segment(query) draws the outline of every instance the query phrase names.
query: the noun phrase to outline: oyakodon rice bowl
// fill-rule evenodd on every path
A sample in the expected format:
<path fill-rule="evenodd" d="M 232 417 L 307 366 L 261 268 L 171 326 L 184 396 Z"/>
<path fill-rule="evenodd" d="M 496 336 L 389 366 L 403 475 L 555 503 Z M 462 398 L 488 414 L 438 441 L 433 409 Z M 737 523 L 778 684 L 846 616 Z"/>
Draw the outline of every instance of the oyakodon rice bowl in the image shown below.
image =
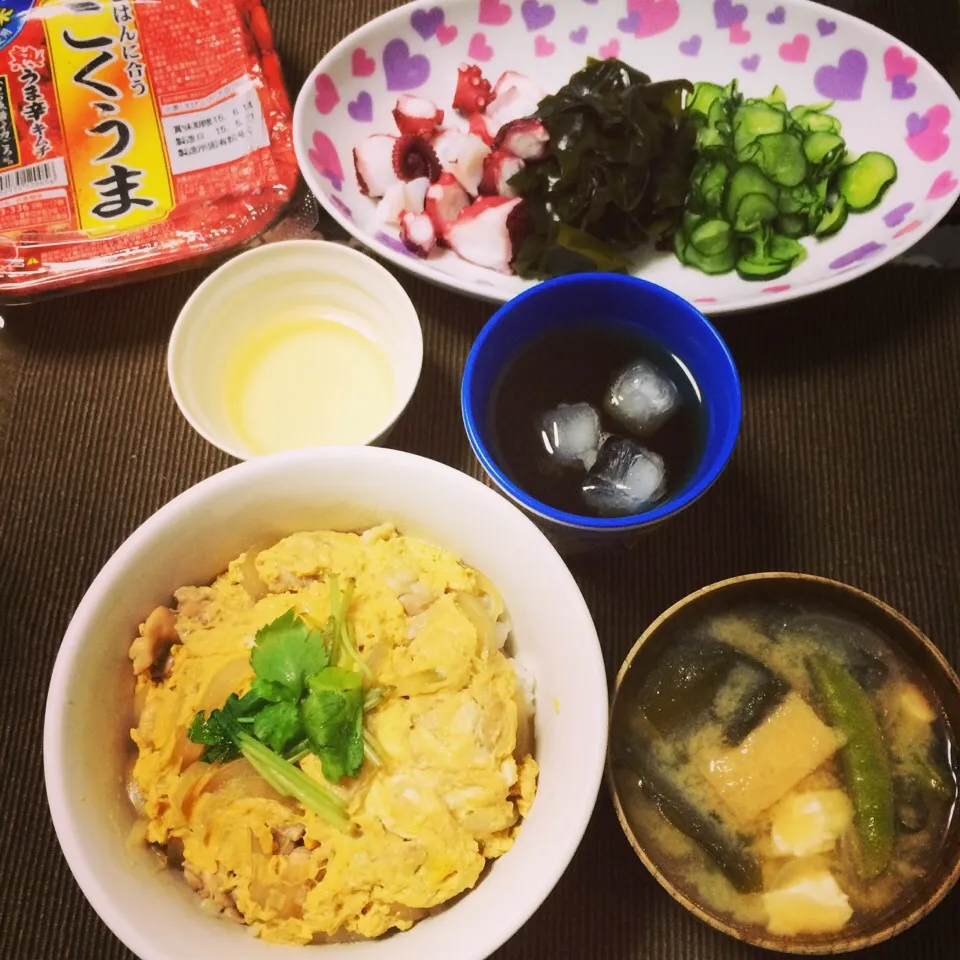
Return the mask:
<path fill-rule="evenodd" d="M 131 646 L 139 722 L 131 734 L 139 753 L 130 781 L 131 797 L 145 819 L 133 831 L 182 873 L 208 909 L 249 925 L 264 939 L 299 944 L 406 930 L 428 912 L 477 884 L 484 866 L 510 848 L 535 795 L 537 768 L 531 753 L 532 683 L 503 652 L 510 626 L 497 586 L 447 552 L 382 525 L 361 533 L 303 532 L 237 558 L 211 586 L 178 588 L 174 607 L 159 606 L 149 615 Z M 213 711 L 234 710 L 243 731 L 273 748 L 273 756 L 252 744 L 223 746 L 206 721 Z M 318 800 L 274 779 L 302 772 L 327 794 Z"/>
<path fill-rule="evenodd" d="M 333 960 L 446 960 L 454 943 L 458 960 L 480 960 L 495 951 L 530 917 L 555 885 L 580 842 L 596 800 L 606 747 L 608 693 L 596 630 L 572 576 L 544 537 L 508 501 L 462 473 L 416 456 L 379 448 L 325 448 L 284 453 L 241 464 L 205 480 L 157 511 L 118 549 L 89 588 L 67 630 L 51 679 L 45 720 L 44 755 L 47 795 L 59 842 L 82 891 L 107 925 L 141 960 L 201 960 L 226 954 L 233 960 L 283 960 L 292 948 L 250 934 L 253 928 L 208 915 L 226 902 L 199 898 L 179 869 L 164 869 L 143 838 L 127 790 L 137 718 L 131 667 L 150 663 L 151 687 L 162 688 L 165 668 L 175 669 L 184 653 L 162 656 L 165 641 L 183 639 L 161 631 L 128 656 L 132 642 L 157 606 L 177 608 L 174 592 L 185 584 L 213 584 L 241 555 L 260 547 L 250 584 L 255 593 L 270 583 L 269 557 L 296 531 L 366 531 L 390 520 L 405 539 L 424 541 L 487 578 L 500 592 L 506 614 L 490 646 L 496 647 L 508 622 L 512 633 L 505 649 L 537 684 L 532 741 L 539 771 L 535 799 L 506 853 L 488 863 L 475 886 L 396 935 L 298 948 Z M 351 811 L 343 788 L 376 772 L 369 748 L 382 760 L 392 747 L 391 735 L 374 717 L 398 695 L 385 653 L 368 652 L 379 683 L 360 682 L 364 695 L 360 725 L 319 723 L 314 695 L 334 692 L 356 705 L 345 671 L 352 663 L 349 650 L 365 640 L 364 587 L 345 565 L 307 585 L 291 583 L 289 593 L 264 595 L 262 618 L 247 622 L 247 646 L 230 684 L 224 676 L 218 696 L 184 708 L 196 711 L 178 749 L 209 754 L 192 766 L 227 781 L 249 755 L 259 759 L 283 733 L 281 697 L 262 704 L 229 695 L 243 692 L 253 674 L 279 683 L 275 660 L 256 651 L 276 644 L 280 635 L 310 651 L 297 693 L 306 724 L 318 739 L 316 759 L 299 758 L 304 767 L 331 765 L 331 777 L 308 777 L 308 788 L 276 775 L 271 790 L 295 788 L 321 811 L 314 826 L 319 836 Z M 312 859 L 305 811 L 294 830 L 268 834 L 277 856 Z M 405 584 L 414 568 L 392 580 L 397 604 L 403 596 L 414 612 L 432 573 Z M 335 573 L 339 627 L 331 631 L 324 604 Z M 334 766 L 355 764 L 362 755 L 360 776 L 335 778 Z M 192 814 L 202 808 L 209 784 L 194 784 Z M 522 797 L 501 778 L 503 796 L 518 807 Z M 492 829 L 474 828 L 473 839 L 487 832 L 487 853 L 497 848 Z M 291 597 L 317 592 L 312 611 Z M 375 708 L 366 695 L 374 685 L 385 698 Z M 152 627 L 170 628 L 169 615 L 160 611 Z M 276 707 L 271 724 L 259 715 L 265 706 Z M 278 696 L 277 688 L 265 683 L 259 693 Z M 406 624 L 419 614 L 402 612 Z"/>

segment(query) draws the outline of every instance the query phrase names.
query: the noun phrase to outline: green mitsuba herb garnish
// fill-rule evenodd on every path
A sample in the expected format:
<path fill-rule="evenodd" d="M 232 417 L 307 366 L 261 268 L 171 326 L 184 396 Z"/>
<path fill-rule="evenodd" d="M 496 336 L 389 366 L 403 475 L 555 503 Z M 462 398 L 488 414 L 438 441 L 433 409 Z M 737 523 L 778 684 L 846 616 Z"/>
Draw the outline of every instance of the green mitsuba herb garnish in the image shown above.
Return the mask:
<path fill-rule="evenodd" d="M 364 702 L 377 703 L 363 687 L 364 679 L 370 679 L 370 671 L 356 649 L 347 616 L 352 584 L 342 592 L 335 578 L 331 582 L 331 615 L 323 630 L 309 627 L 292 609 L 258 631 L 250 659 L 256 677 L 244 697 L 232 694 L 218 711 L 197 713 L 187 733 L 191 741 L 205 746 L 200 760 L 209 763 L 225 763 L 242 756 L 281 794 L 295 798 L 334 825 L 344 829 L 348 823 L 340 800 L 295 765 L 307 753 L 313 753 L 320 759 L 324 777 L 332 782 L 359 774 L 365 755 L 373 762 L 380 763 L 372 738 L 363 731 Z"/>

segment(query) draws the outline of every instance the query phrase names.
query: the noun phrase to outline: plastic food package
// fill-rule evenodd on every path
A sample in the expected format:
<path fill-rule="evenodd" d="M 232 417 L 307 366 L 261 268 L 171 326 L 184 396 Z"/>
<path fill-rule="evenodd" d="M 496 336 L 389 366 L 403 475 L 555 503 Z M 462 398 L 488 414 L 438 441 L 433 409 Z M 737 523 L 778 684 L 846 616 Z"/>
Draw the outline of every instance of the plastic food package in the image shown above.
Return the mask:
<path fill-rule="evenodd" d="M 104 286 L 196 265 L 199 260 L 253 239 L 280 217 L 296 186 L 298 173 L 292 145 L 291 108 L 261 0 L 0 0 L 0 302 L 22 302 L 47 294 L 89 285 Z"/>

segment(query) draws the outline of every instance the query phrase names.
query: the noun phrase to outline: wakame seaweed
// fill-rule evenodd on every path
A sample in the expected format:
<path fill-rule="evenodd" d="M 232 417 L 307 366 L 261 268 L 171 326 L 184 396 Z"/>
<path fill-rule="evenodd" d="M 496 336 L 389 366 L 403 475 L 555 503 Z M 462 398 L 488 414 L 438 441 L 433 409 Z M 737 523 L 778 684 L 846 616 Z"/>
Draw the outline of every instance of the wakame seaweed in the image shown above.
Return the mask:
<path fill-rule="evenodd" d="M 788 691 L 786 682 L 761 661 L 733 646 L 704 633 L 696 633 L 675 639 L 650 670 L 638 692 L 638 704 L 649 721 L 660 734 L 669 734 L 700 724 L 706 717 L 719 721 L 726 743 L 738 745 L 782 700 Z M 718 712 L 716 700 L 721 690 L 727 683 L 734 683 L 739 694 L 724 713 Z"/>
<path fill-rule="evenodd" d="M 700 846 L 741 893 L 760 891 L 762 887 L 761 865 L 751 849 L 750 840 L 727 827 L 715 811 L 704 809 L 687 796 L 683 787 L 677 783 L 668 766 L 660 761 L 656 745 L 656 733 L 641 713 L 634 718 L 631 731 L 616 747 L 613 757 L 614 765 L 627 769 L 635 776 L 642 791 L 656 806 L 662 815 L 679 830 Z"/>
<path fill-rule="evenodd" d="M 510 180 L 510 185 L 525 199 L 532 228 L 517 253 L 513 268 L 522 277 L 543 278 L 575 272 L 627 270 L 630 256 L 639 246 L 669 238 L 679 225 L 695 154 L 695 131 L 683 110 L 683 93 L 694 90 L 689 81 L 681 79 L 652 83 L 650 77 L 617 59 L 597 60 L 589 58 L 586 66 L 571 77 L 567 84 L 541 101 L 535 116 L 545 125 L 551 139 L 545 159 L 528 165 Z"/>

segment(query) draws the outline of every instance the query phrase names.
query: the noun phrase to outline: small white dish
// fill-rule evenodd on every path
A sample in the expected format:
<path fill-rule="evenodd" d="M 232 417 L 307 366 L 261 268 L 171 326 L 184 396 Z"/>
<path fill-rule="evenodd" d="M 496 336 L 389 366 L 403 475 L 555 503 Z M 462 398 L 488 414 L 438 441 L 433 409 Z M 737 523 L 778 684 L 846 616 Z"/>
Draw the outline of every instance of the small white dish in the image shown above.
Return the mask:
<path fill-rule="evenodd" d="M 381 415 L 356 434 L 332 442 L 362 445 L 383 443 L 412 396 L 421 372 L 423 350 L 422 333 L 416 310 L 400 283 L 374 259 L 344 245 L 314 240 L 290 240 L 263 245 L 231 259 L 206 278 L 183 307 L 173 329 L 168 348 L 168 377 L 176 403 L 191 426 L 213 445 L 241 461 L 305 443 L 279 444 L 270 451 L 258 448 L 243 431 L 231 411 L 227 383 L 237 353 L 255 342 L 253 338 L 283 318 L 298 317 L 348 327 L 373 344 L 393 380 Z"/>

